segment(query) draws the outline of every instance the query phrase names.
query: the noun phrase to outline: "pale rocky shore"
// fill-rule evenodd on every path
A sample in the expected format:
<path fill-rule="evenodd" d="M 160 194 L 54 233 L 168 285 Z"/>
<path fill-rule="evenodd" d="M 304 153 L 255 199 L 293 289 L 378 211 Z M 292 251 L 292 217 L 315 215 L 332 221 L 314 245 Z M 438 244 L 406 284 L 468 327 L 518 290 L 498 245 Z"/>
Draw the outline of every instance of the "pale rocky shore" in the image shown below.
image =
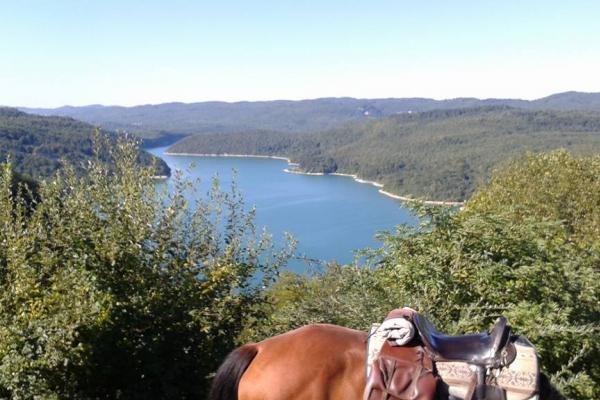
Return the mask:
<path fill-rule="evenodd" d="M 405 196 L 402 196 L 383 190 L 384 184 L 374 181 L 365 180 L 360 178 L 355 174 L 335 173 L 331 173 L 327 174 L 323 173 L 316 173 L 306 172 L 294 170 L 284 169 L 285 172 L 298 174 L 309 175 L 327 175 L 348 177 L 352 178 L 357 182 L 363 184 L 368 184 L 379 188 L 378 192 L 386 196 L 399 200 L 406 202 L 420 202 L 424 204 L 431 205 L 459 206 L 462 207 L 465 202 L 445 201 L 425 200 L 417 199 Z"/>
<path fill-rule="evenodd" d="M 287 173 L 314 176 L 322 176 L 327 175 L 349 177 L 355 181 L 362 184 L 368 184 L 377 187 L 380 194 L 405 202 L 420 202 L 427 205 L 433 205 L 456 206 L 462 207 L 465 202 L 447 201 L 425 200 L 399 195 L 383 190 L 384 185 L 378 182 L 366 180 L 359 177 L 355 174 L 337 173 L 327 173 L 307 172 L 299 170 L 299 163 L 293 163 L 290 158 L 279 156 L 259 155 L 237 154 L 223 153 L 219 154 L 215 153 L 180 153 L 164 152 L 165 155 L 176 156 L 190 156 L 213 157 L 255 158 L 285 160 L 291 168 L 285 168 L 283 171 Z"/>
<path fill-rule="evenodd" d="M 246 158 L 259 158 L 274 159 L 283 160 L 288 162 L 288 164 L 297 166 L 299 164 L 292 163 L 290 159 L 286 157 L 277 156 L 259 155 L 238 154 L 222 153 L 174 153 L 165 151 L 163 154 L 173 156 L 191 156 L 214 157 L 223 157 Z"/>
<path fill-rule="evenodd" d="M 285 168 L 283 171 L 287 173 L 294 174 L 302 175 L 317 176 L 331 175 L 332 174 L 327 174 L 320 172 L 309 172 L 301 171 L 297 169 L 293 169 Z"/>

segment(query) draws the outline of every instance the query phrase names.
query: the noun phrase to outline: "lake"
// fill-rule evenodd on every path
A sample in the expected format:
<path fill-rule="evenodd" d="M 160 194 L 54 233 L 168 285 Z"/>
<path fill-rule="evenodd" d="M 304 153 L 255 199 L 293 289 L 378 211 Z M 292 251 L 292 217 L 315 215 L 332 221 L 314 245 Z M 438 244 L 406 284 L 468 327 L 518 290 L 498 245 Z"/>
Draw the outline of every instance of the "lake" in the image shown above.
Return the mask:
<path fill-rule="evenodd" d="M 416 224 L 416 219 L 399 201 L 380 194 L 376 187 L 355 182 L 352 178 L 339 176 L 313 176 L 285 173 L 284 169 L 288 166 L 287 161 L 264 158 L 184 156 L 175 156 L 163 154 L 167 147 L 147 149 L 151 153 L 164 159 L 173 172 L 177 169 L 184 171 L 184 177 L 194 180 L 200 177 L 201 185 L 198 195 L 205 194 L 213 177 L 218 174 L 223 190 L 230 188 L 234 169 L 237 174 L 236 182 L 245 199 L 247 208 L 256 207 L 256 222 L 259 227 L 266 227 L 276 240 L 281 240 L 284 231 L 291 233 L 299 242 L 297 252 L 310 258 L 347 263 L 352 261 L 355 250 L 367 247 L 380 247 L 381 243 L 374 238 L 377 232 L 391 229 L 400 224 Z M 306 267 L 305 263 L 291 262 L 288 269 L 301 273 Z"/>

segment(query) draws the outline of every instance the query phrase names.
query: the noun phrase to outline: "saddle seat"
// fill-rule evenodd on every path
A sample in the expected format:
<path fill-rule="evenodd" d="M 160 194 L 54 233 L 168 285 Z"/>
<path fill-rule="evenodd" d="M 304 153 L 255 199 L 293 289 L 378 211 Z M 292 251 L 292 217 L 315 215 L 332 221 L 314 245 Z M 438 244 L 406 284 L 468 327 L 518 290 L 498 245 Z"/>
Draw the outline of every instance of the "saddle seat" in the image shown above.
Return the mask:
<path fill-rule="evenodd" d="M 436 361 L 457 361 L 466 362 L 477 367 L 492 368 L 497 368 L 506 362 L 507 355 L 504 350 L 507 346 L 509 342 L 511 334 L 511 328 L 504 317 L 499 318 L 490 332 L 457 336 L 452 336 L 439 332 L 427 318 L 423 315 L 416 313 L 413 316 L 413 321 L 426 348 L 429 350 Z"/>

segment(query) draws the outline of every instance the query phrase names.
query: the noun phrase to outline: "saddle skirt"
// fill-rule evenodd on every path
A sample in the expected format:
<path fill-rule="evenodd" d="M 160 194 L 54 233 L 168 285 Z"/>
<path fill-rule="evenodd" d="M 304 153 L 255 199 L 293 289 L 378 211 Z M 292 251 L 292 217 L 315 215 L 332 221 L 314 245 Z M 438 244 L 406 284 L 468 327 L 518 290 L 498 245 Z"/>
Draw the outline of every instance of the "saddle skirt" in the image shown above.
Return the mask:
<path fill-rule="evenodd" d="M 428 400 L 435 399 L 470 400 L 480 399 L 501 400 L 537 400 L 539 369 L 537 355 L 533 346 L 525 337 L 513 336 L 508 345 L 515 354 L 501 367 L 488 368 L 484 373 L 484 388 L 477 384 L 481 379 L 482 367 L 460 360 L 445 360 L 424 342 L 420 338 L 420 334 L 412 322 L 416 311 L 408 308 L 391 311 L 382 324 L 372 324 L 368 340 L 366 365 L 367 383 L 364 394 L 364 400 Z"/>

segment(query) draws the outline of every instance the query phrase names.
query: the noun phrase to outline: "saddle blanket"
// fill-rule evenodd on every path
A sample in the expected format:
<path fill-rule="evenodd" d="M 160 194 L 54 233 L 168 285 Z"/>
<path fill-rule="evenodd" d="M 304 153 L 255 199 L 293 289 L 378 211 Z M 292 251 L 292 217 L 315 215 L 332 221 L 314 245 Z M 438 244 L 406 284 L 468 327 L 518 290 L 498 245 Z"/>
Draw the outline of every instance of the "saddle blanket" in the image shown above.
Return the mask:
<path fill-rule="evenodd" d="M 514 343 L 516 350 L 516 358 L 508 367 L 501 370 L 495 378 L 495 384 L 505 390 L 506 400 L 538 400 L 538 382 L 539 368 L 537 356 L 534 346 L 524 337 L 518 336 Z M 467 363 L 461 362 L 436 362 L 437 372 L 443 381 L 448 387 L 449 394 L 458 399 L 463 399 L 468 391 L 468 384 L 474 377 L 475 372 L 471 369 Z"/>

